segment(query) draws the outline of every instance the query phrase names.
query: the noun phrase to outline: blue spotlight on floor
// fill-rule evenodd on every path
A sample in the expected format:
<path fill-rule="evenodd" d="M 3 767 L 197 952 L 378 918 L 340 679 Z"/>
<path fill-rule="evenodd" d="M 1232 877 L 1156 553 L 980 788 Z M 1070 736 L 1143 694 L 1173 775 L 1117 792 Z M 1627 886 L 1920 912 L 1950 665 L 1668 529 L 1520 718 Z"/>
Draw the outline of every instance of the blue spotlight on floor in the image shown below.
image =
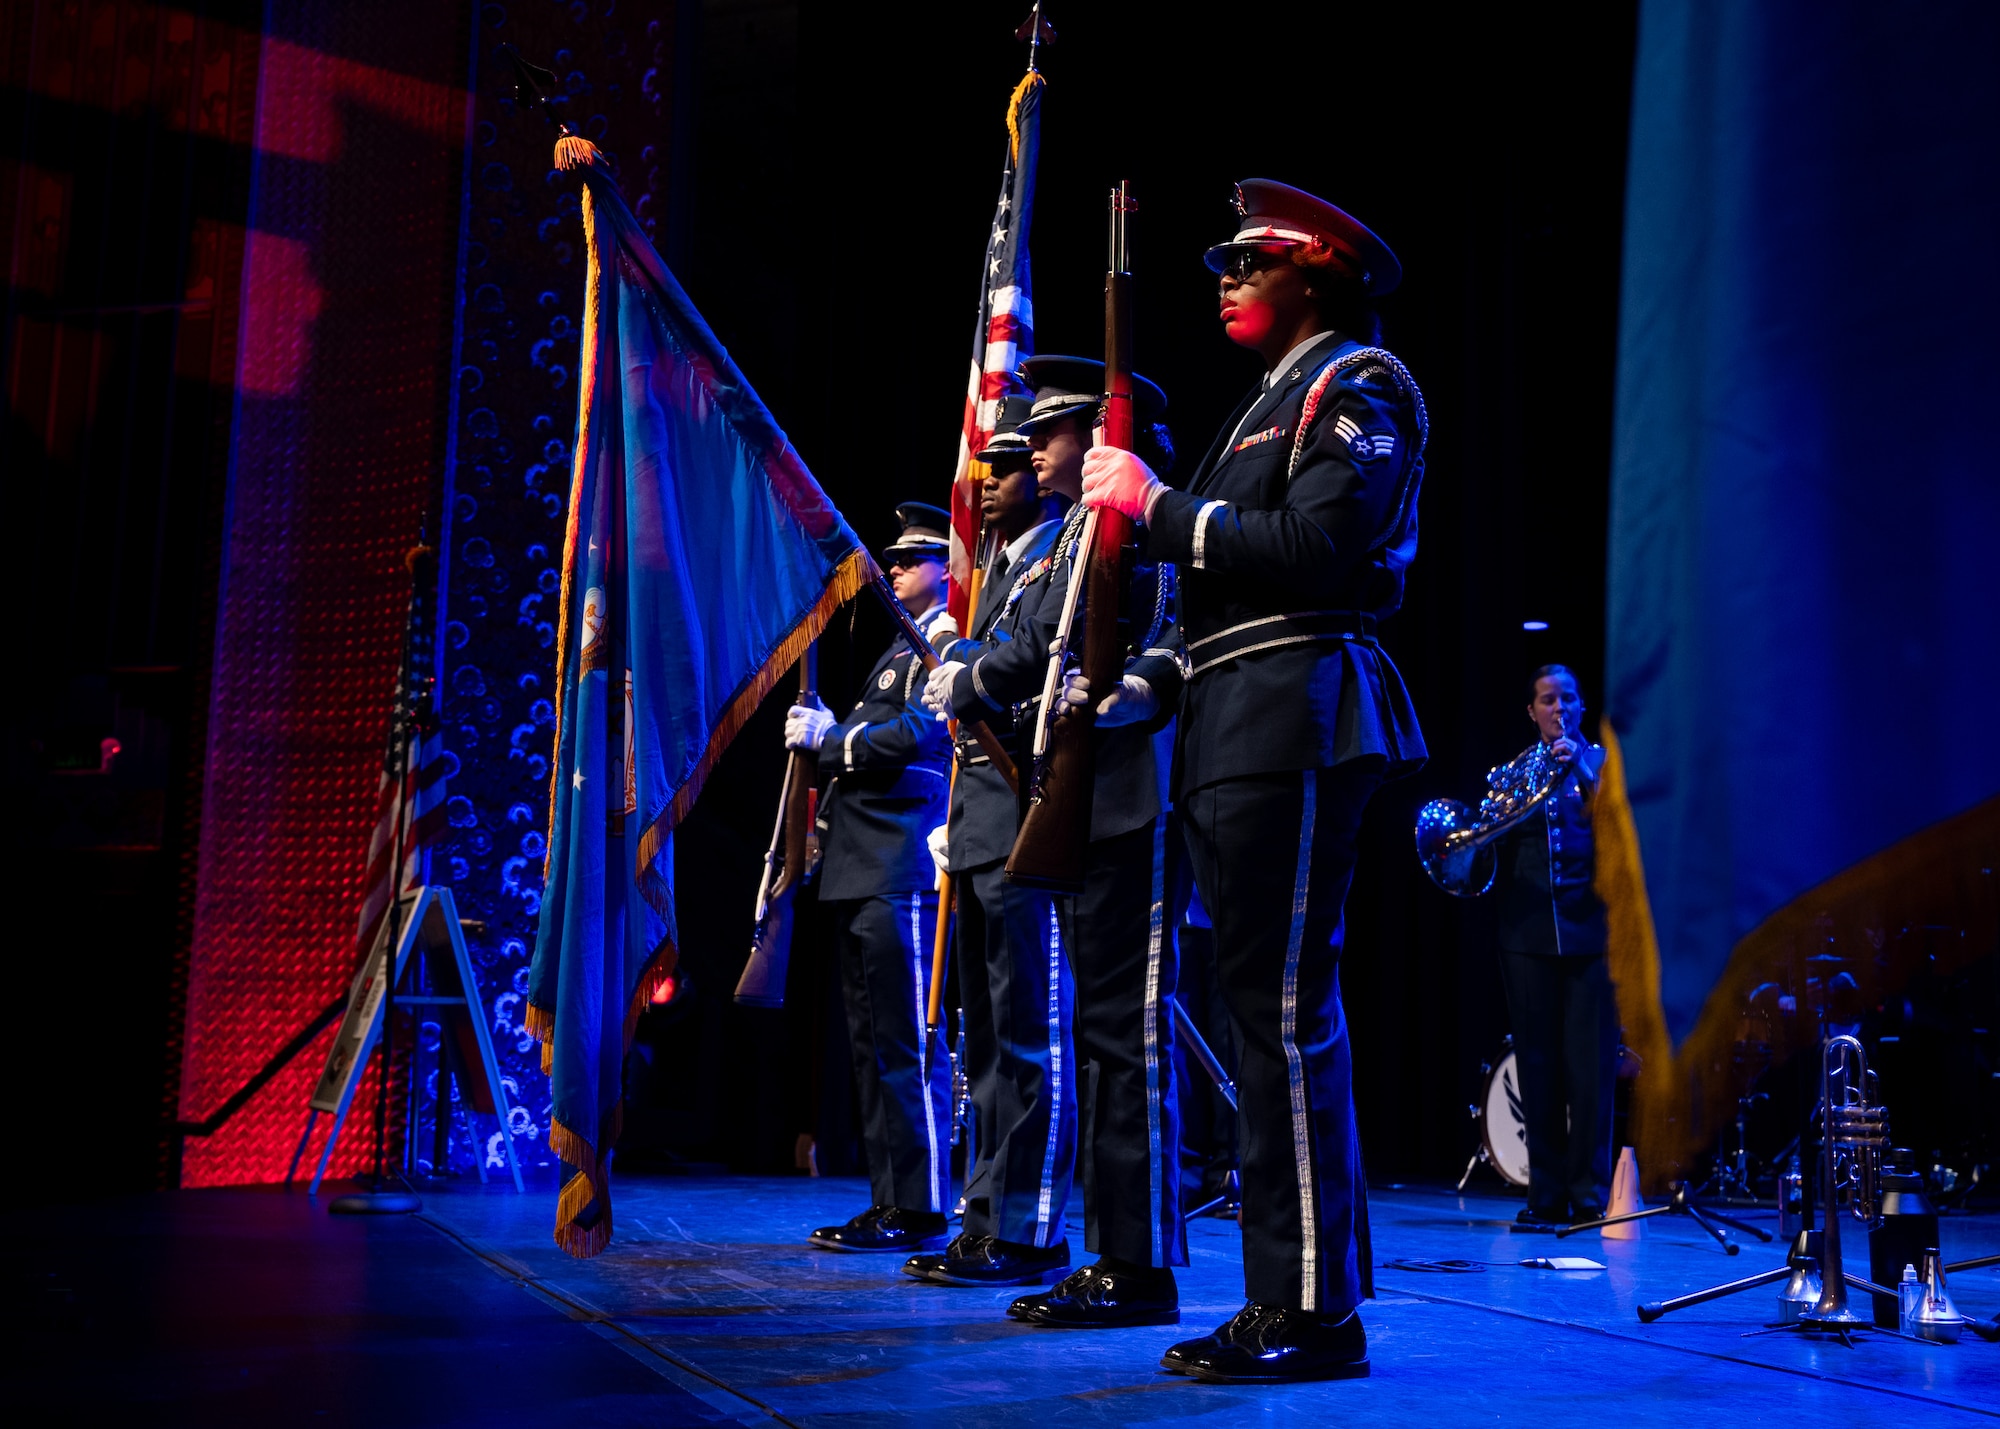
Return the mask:
<path fill-rule="evenodd" d="M 1538 620 L 1523 621 L 1522 630 L 1530 632 L 1539 632 L 1549 630 L 1549 622 Z"/>

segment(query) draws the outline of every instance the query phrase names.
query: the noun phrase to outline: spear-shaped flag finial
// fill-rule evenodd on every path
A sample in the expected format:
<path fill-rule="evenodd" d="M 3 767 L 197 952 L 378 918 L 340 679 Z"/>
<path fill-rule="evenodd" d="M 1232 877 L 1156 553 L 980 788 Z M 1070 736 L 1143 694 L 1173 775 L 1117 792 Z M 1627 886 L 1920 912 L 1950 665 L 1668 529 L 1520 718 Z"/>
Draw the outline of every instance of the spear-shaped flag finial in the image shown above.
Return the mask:
<path fill-rule="evenodd" d="M 539 109 L 550 124 L 565 136 L 575 132 L 556 114 L 553 101 L 568 98 L 559 93 L 559 78 L 554 72 L 531 63 L 510 43 L 503 43 L 496 48 L 495 57 L 513 68 L 516 102 L 526 109 Z"/>
<path fill-rule="evenodd" d="M 1030 44 L 1029 67 L 1032 71 L 1036 67 L 1037 51 L 1042 43 L 1054 43 L 1057 37 L 1054 27 L 1043 15 L 1041 0 L 1037 0 L 1031 15 L 1019 25 L 1014 33 L 1016 39 Z"/>

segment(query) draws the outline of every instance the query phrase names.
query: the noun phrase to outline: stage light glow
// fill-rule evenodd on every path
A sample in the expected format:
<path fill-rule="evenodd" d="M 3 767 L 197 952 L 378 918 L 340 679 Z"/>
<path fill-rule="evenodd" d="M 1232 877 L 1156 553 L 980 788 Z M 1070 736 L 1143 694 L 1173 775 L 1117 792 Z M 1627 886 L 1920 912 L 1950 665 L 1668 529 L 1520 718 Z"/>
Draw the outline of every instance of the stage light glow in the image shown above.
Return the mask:
<path fill-rule="evenodd" d="M 1522 630 L 1529 632 L 1541 632 L 1549 629 L 1549 622 L 1538 620 L 1529 620 L 1522 623 Z"/>

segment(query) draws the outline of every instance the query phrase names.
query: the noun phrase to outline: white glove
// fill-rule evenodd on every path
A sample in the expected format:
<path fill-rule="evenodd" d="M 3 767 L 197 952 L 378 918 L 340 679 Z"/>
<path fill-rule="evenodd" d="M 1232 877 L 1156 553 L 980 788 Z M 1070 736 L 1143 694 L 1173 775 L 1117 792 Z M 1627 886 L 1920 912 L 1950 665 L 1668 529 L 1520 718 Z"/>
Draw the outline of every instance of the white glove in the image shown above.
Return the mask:
<path fill-rule="evenodd" d="M 932 830 L 927 837 L 927 847 L 939 875 L 944 875 L 947 871 L 948 826 L 940 825 Z"/>
<path fill-rule="evenodd" d="M 788 749 L 818 750 L 834 720 L 831 712 L 823 708 L 794 705 L 788 710 L 785 728 L 785 744 Z"/>
<path fill-rule="evenodd" d="M 958 673 L 965 668 L 963 662 L 942 662 L 928 674 L 921 702 L 941 719 L 948 718 L 951 712 L 951 687 Z"/>
<path fill-rule="evenodd" d="M 1099 728 L 1110 728 L 1147 721 L 1158 711 L 1158 698 L 1150 683 L 1141 677 L 1128 674 L 1122 677 L 1119 687 L 1111 692 L 1097 708 L 1096 723 Z M 1089 680 L 1079 672 L 1071 671 L 1066 675 L 1063 687 L 1058 695 L 1057 717 L 1089 705 Z"/>
<path fill-rule="evenodd" d="M 954 617 L 947 613 L 938 617 L 932 624 L 929 631 L 929 639 L 934 647 L 940 646 L 943 642 L 958 638 L 960 633 L 959 628 Z"/>
<path fill-rule="evenodd" d="M 1165 488 L 1144 461 L 1130 452 L 1114 447 L 1094 447 L 1086 454 L 1082 470 L 1083 480 L 1081 498 L 1085 506 L 1104 507 L 1121 512 L 1136 522 L 1145 522 L 1155 501 Z"/>

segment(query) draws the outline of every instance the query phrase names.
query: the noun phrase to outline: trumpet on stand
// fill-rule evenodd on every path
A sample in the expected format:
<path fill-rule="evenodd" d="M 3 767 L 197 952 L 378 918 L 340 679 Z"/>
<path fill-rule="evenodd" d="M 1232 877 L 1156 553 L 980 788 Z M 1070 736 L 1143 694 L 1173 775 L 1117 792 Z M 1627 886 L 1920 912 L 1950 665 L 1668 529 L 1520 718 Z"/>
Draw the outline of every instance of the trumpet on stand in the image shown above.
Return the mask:
<path fill-rule="evenodd" d="M 1871 1318 L 1855 1314 L 1848 1302 L 1850 1287 L 1895 1299 L 1897 1292 L 1843 1270 L 1841 1229 L 1848 1214 L 1865 1224 L 1879 1218 L 1882 1157 L 1888 1145 L 1887 1111 L 1876 1099 L 1862 1044 L 1852 1036 L 1836 1035 L 1823 1040 L 1820 1115 L 1822 1128 L 1817 1201 L 1822 1225 L 1800 1231 L 1783 1267 L 1664 1301 L 1641 1303 L 1638 1317 L 1649 1324 L 1667 1313 L 1783 1280 L 1787 1282 L 1779 1297 L 1780 1329 L 1835 1332 L 1844 1338 L 1855 1331 L 1873 1329 Z"/>

